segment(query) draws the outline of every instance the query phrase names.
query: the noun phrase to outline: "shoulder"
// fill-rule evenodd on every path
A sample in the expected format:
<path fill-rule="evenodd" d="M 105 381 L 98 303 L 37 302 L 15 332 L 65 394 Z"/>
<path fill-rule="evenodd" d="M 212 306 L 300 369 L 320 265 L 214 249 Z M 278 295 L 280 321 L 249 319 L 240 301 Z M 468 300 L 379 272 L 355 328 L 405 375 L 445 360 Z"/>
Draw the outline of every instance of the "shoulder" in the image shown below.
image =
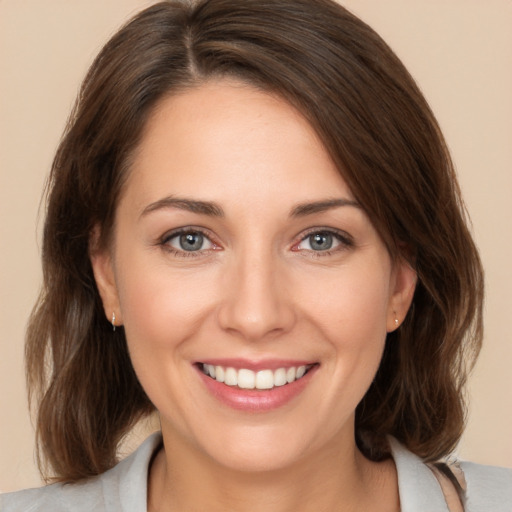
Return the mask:
<path fill-rule="evenodd" d="M 113 468 L 101 475 L 75 483 L 69 484 L 58 483 L 39 488 L 31 489 L 0 495 L 0 511 L 5 512 L 45 512 L 50 510 L 54 512 L 109 512 L 119 511 L 128 512 L 145 512 L 147 501 L 147 477 L 150 460 L 161 442 L 160 434 L 154 434 L 147 439 L 136 451 Z"/>
<path fill-rule="evenodd" d="M 490 510 L 494 512 L 508 512 L 512 511 L 512 469 L 477 464 L 470 462 L 460 462 L 460 468 L 462 469 L 466 483 L 466 508 L 468 512 L 486 512 Z"/>
<path fill-rule="evenodd" d="M 16 492 L 5 494 L 0 496 L 0 509 L 4 512 L 37 512 L 51 510 L 55 512 L 85 512 L 85 510 L 96 510 L 101 511 L 106 510 L 103 503 L 102 488 L 101 481 L 103 477 L 98 477 L 87 481 L 73 484 L 54 484 L 39 488 L 28 489 Z"/>
<path fill-rule="evenodd" d="M 430 512 L 444 512 L 448 510 L 447 503 L 451 505 L 451 510 L 461 509 L 457 491 L 450 479 L 446 478 L 436 470 L 393 438 L 389 436 L 389 442 L 394 461 L 397 469 L 400 498 L 403 511 L 412 512 L 428 510 Z M 501 468 L 460 461 L 451 457 L 447 465 L 462 488 L 461 495 L 465 512 L 512 512 L 512 469 Z M 455 469 L 460 468 L 461 472 Z"/>

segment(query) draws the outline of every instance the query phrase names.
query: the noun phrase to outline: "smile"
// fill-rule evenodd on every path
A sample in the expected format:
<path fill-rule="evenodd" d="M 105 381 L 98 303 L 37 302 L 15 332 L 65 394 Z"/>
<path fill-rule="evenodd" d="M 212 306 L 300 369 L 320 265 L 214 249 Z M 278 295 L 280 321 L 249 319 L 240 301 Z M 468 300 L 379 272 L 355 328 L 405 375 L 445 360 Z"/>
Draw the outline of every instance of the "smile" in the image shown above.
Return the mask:
<path fill-rule="evenodd" d="M 313 365 L 306 365 L 278 368 L 274 370 L 270 369 L 264 369 L 255 371 L 245 368 L 236 369 L 232 367 L 226 367 L 218 365 L 200 363 L 200 368 L 204 374 L 219 382 L 231 387 L 236 387 L 240 389 L 255 390 L 269 390 L 275 387 L 281 387 L 299 380 L 304 377 Z"/>

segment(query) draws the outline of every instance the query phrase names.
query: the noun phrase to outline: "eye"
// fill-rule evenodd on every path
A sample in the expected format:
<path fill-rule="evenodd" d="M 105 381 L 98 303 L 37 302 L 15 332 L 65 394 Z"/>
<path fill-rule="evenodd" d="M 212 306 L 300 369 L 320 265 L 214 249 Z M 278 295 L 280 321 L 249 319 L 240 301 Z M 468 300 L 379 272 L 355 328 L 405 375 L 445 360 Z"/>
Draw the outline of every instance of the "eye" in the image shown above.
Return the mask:
<path fill-rule="evenodd" d="M 327 232 L 319 232 L 310 235 L 304 239 L 298 247 L 302 249 L 305 249 L 317 251 L 324 251 L 332 249 L 334 244 L 337 242 L 332 234 Z"/>
<path fill-rule="evenodd" d="M 162 243 L 176 250 L 176 252 L 185 252 L 190 253 L 208 250 L 214 248 L 214 244 L 209 239 L 206 235 L 199 231 L 195 230 L 187 230 L 185 231 L 175 232 L 168 235 L 163 239 Z"/>
<path fill-rule="evenodd" d="M 320 230 L 308 233 L 299 243 L 294 246 L 293 250 L 299 251 L 303 250 L 312 252 L 329 254 L 334 251 L 349 247 L 353 245 L 353 241 L 349 235 L 327 230 Z"/>

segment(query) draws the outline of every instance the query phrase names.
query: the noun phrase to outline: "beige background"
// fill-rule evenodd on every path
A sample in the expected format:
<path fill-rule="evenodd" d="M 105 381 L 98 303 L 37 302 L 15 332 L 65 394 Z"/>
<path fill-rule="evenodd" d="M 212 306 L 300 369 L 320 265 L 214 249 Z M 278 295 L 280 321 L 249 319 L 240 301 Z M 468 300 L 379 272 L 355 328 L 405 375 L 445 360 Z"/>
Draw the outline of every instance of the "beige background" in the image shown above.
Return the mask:
<path fill-rule="evenodd" d="M 438 117 L 452 151 L 487 273 L 486 331 L 485 346 L 471 384 L 472 407 L 467 430 L 459 449 L 461 456 L 480 462 L 512 466 L 512 336 L 508 323 L 512 317 L 512 171 L 512 0 L 345 0 L 345 4 L 380 32 L 403 60 L 417 80 Z M 152 2 L 140 0 L 0 0 L 0 429 L 0 490 L 7 491 L 40 483 L 33 462 L 33 433 L 27 411 L 23 372 L 23 337 L 26 320 L 40 284 L 39 251 L 40 222 L 36 225 L 41 190 L 55 149 L 81 79 L 93 57 L 110 34 L 131 14 Z"/>

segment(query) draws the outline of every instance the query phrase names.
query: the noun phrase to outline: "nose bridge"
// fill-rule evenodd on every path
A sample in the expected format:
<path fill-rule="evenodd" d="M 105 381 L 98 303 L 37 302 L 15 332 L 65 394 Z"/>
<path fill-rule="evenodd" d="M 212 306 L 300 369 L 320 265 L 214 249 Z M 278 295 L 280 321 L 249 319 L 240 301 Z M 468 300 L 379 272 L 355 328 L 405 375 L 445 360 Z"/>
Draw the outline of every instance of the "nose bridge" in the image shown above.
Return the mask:
<path fill-rule="evenodd" d="M 241 249 L 234 257 L 234 262 L 227 276 L 227 292 L 219 314 L 221 324 L 224 329 L 237 332 L 247 340 L 259 340 L 270 334 L 275 334 L 289 330 L 294 322 L 294 315 L 291 299 L 282 288 L 284 273 L 283 263 L 270 247 L 265 244 L 256 247 L 252 245 Z"/>

